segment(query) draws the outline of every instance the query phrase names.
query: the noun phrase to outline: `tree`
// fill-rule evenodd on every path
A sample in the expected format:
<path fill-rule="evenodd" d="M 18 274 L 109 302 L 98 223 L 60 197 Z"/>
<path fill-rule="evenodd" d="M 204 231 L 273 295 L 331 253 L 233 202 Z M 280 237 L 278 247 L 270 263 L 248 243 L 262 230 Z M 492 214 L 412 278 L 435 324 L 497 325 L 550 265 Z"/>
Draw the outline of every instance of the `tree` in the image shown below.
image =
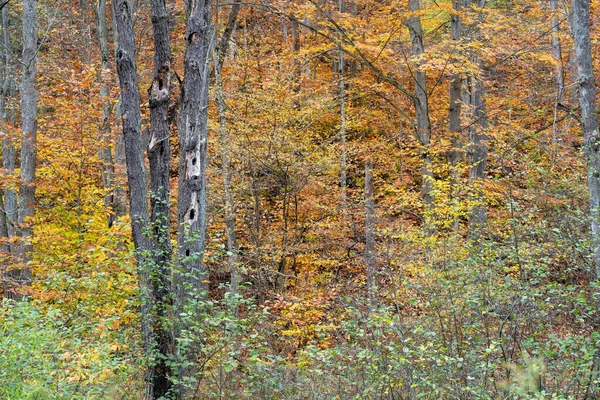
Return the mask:
<path fill-rule="evenodd" d="M 595 267 L 594 274 L 597 280 L 600 276 L 600 137 L 597 106 L 596 101 L 596 92 L 592 61 L 590 31 L 590 23 L 589 2 L 585 0 L 573 0 L 571 28 L 575 44 L 579 91 L 579 98 L 584 136 L 584 151 L 587 167 L 587 181 L 589 193 L 590 215 L 593 251 L 593 258 Z"/>
<path fill-rule="evenodd" d="M 20 176 L 18 205 L 17 234 L 19 238 L 15 251 L 17 266 L 9 274 L 17 285 L 25 285 L 31 282 L 31 269 L 28 265 L 32 258 L 33 244 L 32 246 L 33 225 L 31 219 L 34 215 L 35 203 L 36 146 L 37 134 L 37 91 L 35 82 L 37 69 L 38 35 L 37 0 L 23 0 L 23 9 L 22 36 L 23 39 L 21 95 L 21 110 L 22 138 L 20 160 Z M 24 298 L 22 294 L 17 291 L 9 290 L 7 295 L 16 299 Z"/>
<path fill-rule="evenodd" d="M 411 48 L 414 59 L 412 73 L 415 85 L 415 94 L 413 100 L 416 113 L 417 127 L 417 138 L 420 146 L 419 151 L 422 162 L 422 199 L 425 205 L 426 214 L 431 213 L 433 205 L 433 174 L 432 157 L 430 151 L 431 129 L 431 125 L 429 113 L 429 102 L 427 88 L 427 76 L 425 71 L 421 69 L 422 60 L 421 59 L 425 51 L 423 30 L 421 24 L 420 12 L 421 10 L 421 0 L 409 0 L 409 9 L 410 15 L 406 24 L 409 30 L 411 41 Z M 426 230 L 431 234 L 432 228 L 430 219 L 431 215 L 425 217 L 426 225 Z"/>
<path fill-rule="evenodd" d="M 164 184 L 164 168 L 168 168 L 169 163 L 164 164 L 163 154 L 168 152 L 168 148 L 157 151 L 162 146 L 168 146 L 169 131 L 167 125 L 165 141 L 164 125 L 166 119 L 153 127 L 149 149 L 152 177 L 153 198 L 152 203 L 152 219 L 149 214 L 141 135 L 140 101 L 135 52 L 133 24 L 133 5 L 127 0 L 119 0 L 114 8 L 118 33 L 117 68 L 121 90 L 123 133 L 125 145 L 132 233 L 136 251 L 138 275 L 141 297 L 141 313 L 143 344 L 149 364 L 145 376 L 147 397 L 157 399 L 167 395 L 172 388 L 171 372 L 166 360 L 172 350 L 171 332 L 166 326 L 167 299 L 170 291 L 170 242 L 168 226 L 168 182 Z M 155 40 L 155 51 L 160 54 L 155 59 L 156 76 L 149 92 L 151 108 L 154 118 L 164 116 L 168 100 L 170 74 L 164 75 L 165 71 L 169 73 L 170 57 L 166 12 L 163 1 L 159 0 L 152 3 Z"/>

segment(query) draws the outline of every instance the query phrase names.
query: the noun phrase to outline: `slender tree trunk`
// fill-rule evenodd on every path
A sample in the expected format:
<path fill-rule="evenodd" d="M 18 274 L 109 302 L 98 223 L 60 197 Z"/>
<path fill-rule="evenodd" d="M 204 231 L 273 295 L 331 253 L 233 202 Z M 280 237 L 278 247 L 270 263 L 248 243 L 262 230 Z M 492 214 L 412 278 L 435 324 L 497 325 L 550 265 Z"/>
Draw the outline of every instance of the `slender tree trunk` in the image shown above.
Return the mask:
<path fill-rule="evenodd" d="M 462 80 L 460 72 L 454 72 L 450 79 L 449 98 L 449 122 L 450 140 L 451 148 L 448 154 L 450 182 L 450 196 L 454 214 L 452 217 L 454 230 L 457 231 L 459 222 L 458 216 L 459 208 L 459 199 L 458 199 L 460 179 L 460 163 L 463 157 L 463 152 L 461 136 L 461 110 Z M 451 37 L 454 55 L 458 53 L 458 47 L 460 43 L 462 34 L 462 22 L 461 18 L 462 6 L 462 0 L 453 0 L 454 14 L 451 15 Z M 453 60 L 455 64 L 455 68 L 458 68 L 456 56 Z"/>
<path fill-rule="evenodd" d="M 3 101 L 1 113 L 3 126 L 10 120 L 6 107 L 6 102 L 10 96 L 14 95 L 14 88 L 15 84 L 14 69 L 12 57 L 12 50 L 9 36 L 7 8 L 6 5 L 2 10 L 2 39 L 4 46 L 3 60 L 4 75 L 2 85 L 2 101 Z M 12 239 L 15 235 L 15 228 L 17 220 L 17 197 L 16 192 L 12 186 L 4 187 L 4 208 L 6 216 L 8 237 Z M 2 143 L 3 168 L 7 177 L 13 177 L 15 170 L 15 149 L 12 137 L 7 137 L 7 132 L 3 131 L 5 136 Z M 10 249 L 10 254 L 13 258 L 15 254 L 15 246 L 12 240 L 9 245 Z M 12 122 L 14 122 L 14 110 L 12 116 Z"/>
<path fill-rule="evenodd" d="M 419 152 L 422 162 L 422 200 L 425 205 L 425 222 L 427 234 L 433 233 L 432 219 L 433 205 L 433 181 L 432 158 L 430 152 L 431 124 L 430 122 L 426 76 L 426 73 L 420 69 L 422 62 L 418 60 L 424 53 L 424 37 L 419 13 L 421 9 L 421 0 L 409 0 L 409 6 L 410 16 L 407 22 L 407 26 L 409 30 L 412 46 L 412 54 L 416 59 L 413 65 L 413 76 L 415 83 L 415 89 L 414 104 L 416 112 L 417 126 L 417 137 L 420 147 Z"/>
<path fill-rule="evenodd" d="M 10 41 L 8 39 L 6 8 L 2 8 L 1 23 L 4 47 L 0 50 L 1 61 L 0 115 L 1 132 L 3 136 L 2 144 L 3 162 L 3 166 L 5 169 L 5 177 L 7 178 L 14 174 L 14 148 L 11 140 L 7 137 L 8 133 L 6 127 L 8 120 L 6 105 L 10 91 L 12 77 Z M 0 279 L 3 284 L 3 292 L 6 293 L 11 290 L 10 276 L 7 269 L 13 264 L 12 260 L 13 250 L 10 239 L 14 234 L 14 225 L 9 224 L 9 210 L 6 207 L 6 198 L 8 201 L 10 195 L 15 195 L 14 190 L 5 187 L 3 197 L 0 193 L 0 240 L 2 240 L 0 247 Z M 14 200 L 12 211 L 14 213 L 16 209 L 16 197 L 12 197 Z M 14 219 L 10 221 L 14 223 Z"/>
<path fill-rule="evenodd" d="M 341 148 L 340 171 L 340 179 L 343 213 L 345 218 L 347 214 L 347 159 L 346 136 L 346 95 L 344 69 L 344 52 L 340 45 L 338 59 L 339 57 L 339 89 L 340 111 L 340 144 Z"/>
<path fill-rule="evenodd" d="M 228 258 L 228 266 L 231 274 L 229 291 L 232 296 L 237 293 L 239 282 L 239 273 L 238 269 L 239 261 L 239 250 L 236 235 L 236 219 L 235 221 L 236 210 L 232 187 L 231 185 L 232 173 L 230 158 L 230 147 L 229 134 L 227 126 L 226 106 L 224 96 L 221 60 L 224 60 L 219 55 L 225 54 L 220 52 L 214 54 L 214 68 L 217 88 L 216 93 L 219 116 L 219 138 L 221 154 L 223 182 L 225 197 L 225 219 L 227 240 Z M 232 309 L 237 316 L 237 306 L 233 306 Z"/>
<path fill-rule="evenodd" d="M 470 238 L 477 240 L 485 227 L 487 219 L 487 210 L 485 202 L 485 192 L 482 184 L 486 174 L 488 151 L 488 139 L 486 133 L 488 128 L 488 124 L 484 81 L 478 76 L 472 75 L 466 78 L 464 91 L 465 95 L 464 101 L 470 108 L 472 121 L 467 130 L 467 140 L 468 144 L 467 153 L 470 170 L 469 176 L 472 187 L 470 199 L 471 206 L 468 218 L 468 234 Z M 470 28 L 472 35 L 470 40 L 478 39 L 479 30 L 476 25 Z M 472 0 L 467 4 L 472 12 L 472 4 L 482 8 L 481 0 Z M 480 62 L 477 54 L 471 54 L 471 62 L 480 67 Z"/>
<path fill-rule="evenodd" d="M 182 106 L 179 137 L 180 147 L 178 210 L 179 232 L 178 245 L 180 264 L 175 273 L 176 307 L 177 314 L 197 315 L 196 301 L 206 297 L 208 274 L 203 259 L 205 250 L 206 222 L 206 196 L 207 192 L 206 179 L 207 158 L 209 65 L 212 37 L 209 0 L 188 2 L 185 39 L 186 44 Z M 193 338 L 185 348 L 178 348 L 182 364 L 178 372 L 181 384 L 177 390 L 183 398 L 188 388 L 185 382 L 193 381 L 195 370 L 195 356 L 198 350 L 198 338 Z M 186 325 L 183 321 L 178 328 L 178 336 L 185 334 Z"/>
<path fill-rule="evenodd" d="M 550 0 L 551 13 L 553 13 L 552 22 L 552 37 L 551 41 L 552 47 L 552 54 L 556 64 L 556 79 L 557 91 L 554 112 L 554 118 L 552 130 L 552 158 L 555 162 L 558 141 L 557 134 L 557 126 L 556 122 L 557 118 L 559 104 L 561 104 L 563 100 L 565 92 L 564 85 L 564 71 L 562 61 L 562 52 L 560 38 L 560 26 L 557 13 L 558 7 L 558 0 Z"/>
<path fill-rule="evenodd" d="M 376 262 L 374 232 L 374 227 L 375 211 L 373 194 L 374 190 L 373 185 L 373 168 L 371 160 L 365 163 L 365 185 L 364 189 L 365 195 L 365 251 L 364 255 L 365 259 L 367 280 L 367 287 L 370 299 L 373 301 L 374 297 L 375 276 L 376 268 Z"/>
<path fill-rule="evenodd" d="M 593 245 L 593 253 L 596 279 L 600 278 L 600 138 L 598 116 L 596 101 L 596 92 L 591 51 L 589 4 L 587 0 L 573 0 L 572 7 L 572 31 L 575 44 L 577 66 L 578 68 L 579 98 L 582 116 L 584 135 L 584 151 L 587 163 L 588 188 L 590 195 L 590 214 Z"/>
<path fill-rule="evenodd" d="M 32 244 L 33 224 L 32 219 L 34 214 L 35 200 L 36 146 L 37 132 L 37 91 L 35 83 L 37 68 L 38 23 L 37 16 L 37 0 L 23 0 L 23 57 L 21 91 L 21 106 L 22 140 L 20 162 L 20 176 L 18 210 L 18 228 L 17 235 L 20 239 L 16 247 L 16 260 L 18 267 L 11 272 L 11 276 L 17 285 L 28 285 L 31 280 L 31 269 L 29 263 L 32 257 Z M 24 297 L 21 293 L 8 291 L 9 297 L 20 299 Z"/>
<path fill-rule="evenodd" d="M 111 134 L 110 123 L 111 107 L 109 99 L 109 95 L 108 86 L 103 73 L 110 68 L 109 63 L 108 37 L 106 19 L 106 0 L 99 0 L 96 9 L 96 27 L 98 43 L 100 51 L 101 65 L 100 82 L 101 80 L 100 93 L 103 102 L 99 137 L 102 147 L 99 149 L 98 154 L 101 164 L 101 174 L 103 186 L 105 191 L 104 200 L 104 204 L 107 211 L 107 222 L 109 229 L 115 221 L 115 201 L 114 162 L 111 147 Z"/>

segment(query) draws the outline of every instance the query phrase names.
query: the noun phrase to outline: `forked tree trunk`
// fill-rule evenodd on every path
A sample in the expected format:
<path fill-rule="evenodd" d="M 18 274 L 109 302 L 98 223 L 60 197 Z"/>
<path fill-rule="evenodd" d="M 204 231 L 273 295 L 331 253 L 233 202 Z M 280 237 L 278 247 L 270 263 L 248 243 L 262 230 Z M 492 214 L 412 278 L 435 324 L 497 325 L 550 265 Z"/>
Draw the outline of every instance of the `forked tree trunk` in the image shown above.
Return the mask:
<path fill-rule="evenodd" d="M 145 398 L 158 399 L 168 395 L 171 387 L 170 372 L 166 359 L 170 353 L 171 339 L 165 324 L 165 299 L 170 289 L 165 280 L 167 265 L 163 251 L 159 247 L 150 230 L 146 182 L 141 137 L 140 99 L 135 56 L 133 21 L 134 8 L 129 0 L 118 0 L 115 5 L 115 17 L 118 34 L 117 67 L 121 91 L 122 118 L 129 193 L 132 234 L 137 257 L 138 277 L 141 295 L 141 318 L 144 349 L 149 362 L 145 377 Z"/>
<path fill-rule="evenodd" d="M 585 0 L 573 0 L 572 7 L 572 31 L 575 44 L 579 89 L 579 99 L 582 116 L 584 135 L 584 149 L 587 165 L 588 186 L 590 197 L 590 214 L 594 262 L 595 266 L 594 274 L 597 280 L 600 276 L 600 138 L 595 83 L 591 51 L 589 1 Z"/>
<path fill-rule="evenodd" d="M 23 0 L 23 24 L 22 28 L 23 38 L 21 97 L 21 109 L 22 139 L 20 161 L 20 176 L 18 210 L 18 226 L 17 235 L 20 239 L 16 247 L 16 262 L 18 266 L 11 272 L 11 276 L 18 286 L 30 284 L 31 279 L 31 269 L 29 263 L 32 257 L 32 244 L 33 224 L 32 219 L 34 214 L 35 200 L 36 146 L 37 132 L 37 91 L 35 83 L 37 68 L 38 24 L 37 13 L 37 0 Z M 7 296 L 20 299 L 24 296 L 17 291 L 9 291 Z"/>

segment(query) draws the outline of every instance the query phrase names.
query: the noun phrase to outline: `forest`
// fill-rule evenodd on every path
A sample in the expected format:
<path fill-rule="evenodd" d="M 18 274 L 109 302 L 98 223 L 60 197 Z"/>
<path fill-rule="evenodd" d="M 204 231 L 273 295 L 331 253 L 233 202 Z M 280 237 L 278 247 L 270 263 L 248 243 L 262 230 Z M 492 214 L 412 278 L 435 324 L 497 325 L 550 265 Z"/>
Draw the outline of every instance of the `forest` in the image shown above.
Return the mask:
<path fill-rule="evenodd" d="M 600 70 L 600 0 L 0 0 L 0 399 L 169 399 L 383 399 L 600 399 L 600 133 L 595 76 Z"/>

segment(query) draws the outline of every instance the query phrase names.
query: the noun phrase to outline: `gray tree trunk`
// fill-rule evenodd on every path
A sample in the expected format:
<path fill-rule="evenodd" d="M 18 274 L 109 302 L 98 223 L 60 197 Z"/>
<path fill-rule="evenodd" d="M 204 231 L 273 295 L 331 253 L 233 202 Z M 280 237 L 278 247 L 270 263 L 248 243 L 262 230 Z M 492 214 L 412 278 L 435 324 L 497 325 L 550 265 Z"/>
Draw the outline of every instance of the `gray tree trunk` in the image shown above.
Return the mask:
<path fill-rule="evenodd" d="M 239 266 L 239 248 L 237 243 L 236 230 L 236 207 L 231 183 L 232 173 L 230 158 L 230 146 L 229 133 L 227 125 L 227 107 L 225 101 L 222 74 L 222 68 L 230 41 L 234 31 L 241 4 L 241 0 L 236 0 L 233 4 L 229 15 L 228 22 L 222 37 L 221 37 L 217 51 L 213 52 L 213 58 L 216 86 L 216 95 L 219 117 L 219 138 L 221 154 L 223 181 L 225 196 L 225 216 L 228 256 L 228 267 L 230 271 L 230 284 L 229 293 L 233 297 L 237 292 L 240 279 Z M 234 303 L 231 308 L 236 316 L 238 312 L 238 306 Z"/>
<path fill-rule="evenodd" d="M 101 83 L 100 90 L 100 94 L 103 100 L 100 130 L 99 135 L 102 147 L 99 149 L 98 154 L 101 164 L 101 174 L 103 186 L 105 191 L 104 200 L 105 207 L 108 212 L 107 223 L 109 228 L 112 226 L 116 218 L 115 209 L 115 204 L 116 198 L 114 193 L 115 189 L 115 182 L 114 177 L 115 173 L 114 162 L 111 147 L 111 134 L 110 123 L 111 107 L 109 97 L 108 85 L 101 72 L 100 77 Z M 104 72 L 109 69 L 109 61 L 108 36 L 106 20 L 106 0 L 99 0 L 96 9 L 96 29 L 101 61 L 101 68 Z"/>
<path fill-rule="evenodd" d="M 475 240 L 479 238 L 485 227 L 487 219 L 487 210 L 485 202 L 485 193 L 481 181 L 485 179 L 488 153 L 488 139 L 487 135 L 488 123 L 484 82 L 479 76 L 471 75 L 464 80 L 464 97 L 463 102 L 469 107 L 471 115 L 471 121 L 467 130 L 467 155 L 470 168 L 469 179 L 472 187 L 470 198 L 471 207 L 469 211 L 468 222 L 468 236 Z M 470 40 L 474 40 L 479 36 L 478 21 L 476 21 L 474 26 L 470 27 L 471 35 Z M 470 0 L 467 4 L 471 12 L 475 12 L 472 7 L 474 5 L 480 7 L 484 5 L 481 0 Z M 470 54 L 471 62 L 475 65 L 480 66 L 478 54 Z"/>
<path fill-rule="evenodd" d="M 374 298 L 374 293 L 376 266 L 375 243 L 374 231 L 375 215 L 375 211 L 373 194 L 374 190 L 373 185 L 373 168 L 371 160 L 365 163 L 365 185 L 364 189 L 365 195 L 365 252 L 364 254 L 366 267 L 367 285 L 369 296 L 372 301 Z"/>
<path fill-rule="evenodd" d="M 431 127 L 429 111 L 426 73 L 420 69 L 421 63 L 419 60 L 424 53 L 424 37 L 419 13 L 421 8 L 421 0 L 409 0 L 409 10 L 411 14 L 407 22 L 407 26 L 409 30 L 411 41 L 412 54 L 415 58 L 413 65 L 413 76 L 415 83 L 415 89 L 414 104 L 416 112 L 417 128 L 417 137 L 420 147 L 419 152 L 422 162 L 422 200 L 425 205 L 425 220 L 426 230 L 430 235 L 433 230 L 431 222 L 431 214 L 433 207 L 433 181 L 432 158 L 430 152 Z"/>
<path fill-rule="evenodd" d="M 596 93 L 591 51 L 589 4 L 587 0 L 573 0 L 572 7 L 572 18 L 571 25 L 575 46 L 578 72 L 579 98 L 582 116 L 584 135 L 584 151 L 587 163 L 588 188 L 590 195 L 590 214 L 593 245 L 593 253 L 596 279 L 600 278 L 600 138 L 598 116 L 596 101 Z"/>
<path fill-rule="evenodd" d="M 128 181 L 132 232 L 137 259 L 138 277 L 141 295 L 141 310 L 142 334 L 146 355 L 151 362 L 146 371 L 145 380 L 145 398 L 158 399 L 168 395 L 171 387 L 170 372 L 166 357 L 172 352 L 172 340 L 163 320 L 166 315 L 166 301 L 170 288 L 168 277 L 168 260 L 156 237 L 161 237 L 150 232 L 147 191 L 141 136 L 140 98 L 135 57 L 133 18 L 134 8 L 129 0 L 118 0 L 114 6 L 116 25 L 118 33 L 117 68 L 121 91 L 122 119 Z M 155 210 L 159 210 L 163 205 L 157 206 L 153 201 L 153 219 Z"/>
<path fill-rule="evenodd" d="M 6 101 L 9 96 L 14 95 L 15 81 L 15 72 L 12 57 L 12 50 L 8 28 L 8 14 L 6 5 L 2 10 L 2 38 L 4 50 L 3 55 L 3 62 L 4 74 L 2 82 L 2 99 L 3 103 L 1 112 L 3 125 L 10 120 L 14 121 L 14 110 L 12 113 L 12 120 L 9 116 L 6 107 Z M 9 186 L 4 188 L 4 208 L 6 217 L 8 237 L 11 238 L 15 236 L 15 228 L 17 220 L 17 197 L 16 192 L 13 187 Z M 6 137 L 2 142 L 3 169 L 8 177 L 13 177 L 15 170 L 15 149 L 12 137 Z M 15 246 L 12 240 L 9 245 L 10 249 L 10 254 L 13 258 L 15 254 Z"/>
<path fill-rule="evenodd" d="M 458 197 L 460 178 L 460 163 L 463 157 L 463 152 L 461 136 L 461 110 L 462 80 L 460 72 L 456 72 L 451 76 L 449 92 L 449 127 L 451 148 L 448 154 L 450 182 L 450 193 L 451 201 L 454 213 L 452 217 L 454 230 L 458 230 L 458 221 L 459 201 Z M 458 47 L 460 43 L 462 34 L 462 20 L 461 16 L 462 8 L 462 0 L 453 0 L 453 5 L 455 13 L 451 15 L 451 37 L 453 49 L 453 53 L 458 55 Z M 452 61 L 457 66 L 457 58 L 455 57 Z"/>
<path fill-rule="evenodd" d="M 180 264 L 175 272 L 176 310 L 178 315 L 185 313 L 196 316 L 196 301 L 206 297 L 208 274 L 202 259 L 205 251 L 206 221 L 206 179 L 207 157 L 209 67 L 212 38 L 209 0 L 188 2 L 185 39 L 186 49 L 184 60 L 184 78 L 179 132 L 180 150 L 178 205 L 178 216 L 179 226 L 178 247 Z M 178 349 L 182 364 L 178 372 L 180 383 L 193 379 L 195 371 L 195 356 L 198 350 L 198 338 L 193 338 L 186 347 Z M 177 335 L 185 334 L 186 325 L 182 322 L 177 329 Z M 186 384 L 181 384 L 178 390 L 180 396 L 185 398 Z"/>
<path fill-rule="evenodd" d="M 168 116 L 168 109 L 171 90 L 171 57 L 169 23 L 165 0 L 150 0 L 154 45 L 154 78 L 148 90 L 150 117 L 150 137 L 148 147 L 150 178 L 151 233 L 153 250 L 153 266 L 151 288 L 157 321 L 154 328 L 156 337 L 157 355 L 154 365 L 148 368 L 146 374 L 146 381 L 152 383 L 150 398 L 157 399 L 168 394 L 172 386 L 170 378 L 172 374 L 167 358 L 173 351 L 173 337 L 166 321 L 171 293 L 171 266 L 172 248 L 170 234 L 170 120 Z"/>
<path fill-rule="evenodd" d="M 562 62 L 562 52 L 560 38 L 560 26 L 558 16 L 556 13 L 558 9 L 558 0 L 550 0 L 550 6 L 553 13 L 552 24 L 552 54 L 557 64 L 556 67 L 557 99 L 557 103 L 561 103 L 564 96 L 564 72 Z"/>
<path fill-rule="evenodd" d="M 8 119 L 6 104 L 12 84 L 13 78 L 13 73 L 11 61 L 11 48 L 8 33 L 7 17 L 6 6 L 2 10 L 1 22 L 3 47 L 0 51 L 0 61 L 1 65 L 0 76 L 0 121 L 2 133 L 5 138 L 2 142 L 3 164 L 5 171 L 5 177 L 10 178 L 14 173 L 14 147 L 11 140 L 6 137 L 7 133 L 6 126 Z M 3 193 L 3 197 L 0 193 L 0 237 L 3 241 L 0 247 L 0 257 L 2 257 L 0 272 L 0 279 L 3 284 L 4 293 L 8 293 L 11 289 L 11 284 L 10 275 L 7 270 L 13 263 L 12 257 L 14 250 L 14 246 L 10 240 L 14 233 L 14 214 L 16 211 L 16 194 L 10 187 L 6 187 Z M 6 204 L 12 199 L 12 209 L 7 209 Z M 8 219 L 12 216 L 13 219 Z"/>
<path fill-rule="evenodd" d="M 16 261 L 19 266 L 10 273 L 17 285 L 25 285 L 31 282 L 31 269 L 28 265 L 32 257 L 32 244 L 33 224 L 31 220 L 34 214 L 35 200 L 36 146 L 37 132 L 37 91 L 35 83 L 37 68 L 38 25 L 37 12 L 37 0 L 23 0 L 23 24 L 22 29 L 23 39 L 21 97 L 21 107 L 22 139 L 20 161 L 20 176 L 18 210 L 18 226 L 17 235 L 20 239 L 16 247 Z M 23 298 L 21 294 L 13 292 L 14 298 Z"/>

